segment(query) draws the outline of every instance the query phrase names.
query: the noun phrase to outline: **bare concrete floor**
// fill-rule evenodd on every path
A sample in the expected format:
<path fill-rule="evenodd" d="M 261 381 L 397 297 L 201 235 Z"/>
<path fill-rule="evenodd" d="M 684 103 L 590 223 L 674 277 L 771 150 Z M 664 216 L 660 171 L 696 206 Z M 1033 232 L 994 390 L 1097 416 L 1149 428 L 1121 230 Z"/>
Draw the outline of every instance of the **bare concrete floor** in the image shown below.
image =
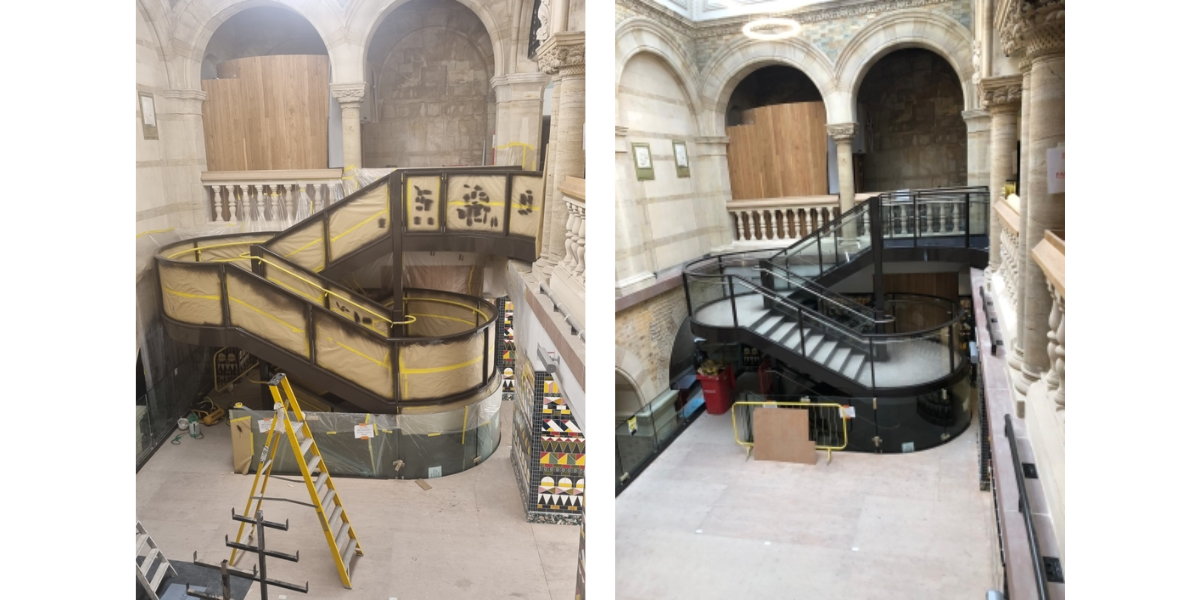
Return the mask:
<path fill-rule="evenodd" d="M 307 595 L 271 587 L 270 597 L 323 599 L 360 598 L 376 600 L 515 598 L 546 600 L 574 599 L 579 533 L 577 526 L 526 524 L 509 459 L 512 403 L 503 403 L 501 417 L 503 436 L 496 453 L 480 466 L 466 472 L 429 481 L 432 489 L 424 492 L 414 481 L 339 478 L 335 482 L 366 554 L 353 560 L 353 590 L 344 589 L 313 509 L 285 502 L 266 502 L 265 518 L 278 522 L 290 521 L 290 531 L 267 530 L 267 548 L 301 555 L 298 564 L 268 557 L 268 577 L 311 586 Z M 223 538 L 236 535 L 237 525 L 231 518 L 231 507 L 242 513 L 254 476 L 232 474 L 230 433 L 225 423 L 203 430 L 206 437 L 198 441 L 185 436 L 180 446 L 165 444 L 137 474 L 137 515 L 170 560 L 190 560 L 195 549 L 201 560 L 215 565 L 228 556 Z M 307 500 L 305 486 L 272 479 L 267 495 Z M 253 557 L 239 559 L 237 567 L 250 570 Z M 246 597 L 259 597 L 256 583 Z"/>
<path fill-rule="evenodd" d="M 616 551 L 617 597 L 630 600 L 758 598 L 791 599 L 915 600 L 983 598 L 987 589 L 1000 589 L 994 575 L 999 559 L 993 553 L 988 520 L 994 519 L 991 494 L 978 489 L 976 425 L 944 447 L 898 456 L 835 452 L 831 465 L 822 458 L 816 466 L 746 460 L 744 450 L 733 441 L 729 414 L 719 416 L 703 415 L 616 499 Z"/>

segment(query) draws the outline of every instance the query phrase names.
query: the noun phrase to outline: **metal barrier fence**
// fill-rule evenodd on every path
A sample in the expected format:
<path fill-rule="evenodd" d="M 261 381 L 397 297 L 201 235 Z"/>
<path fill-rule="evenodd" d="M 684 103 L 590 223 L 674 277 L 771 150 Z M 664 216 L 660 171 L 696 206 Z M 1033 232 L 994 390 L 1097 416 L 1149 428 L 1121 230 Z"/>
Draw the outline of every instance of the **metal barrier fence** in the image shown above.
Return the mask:
<path fill-rule="evenodd" d="M 805 409 L 809 411 L 808 430 L 809 439 L 815 442 L 818 450 L 825 450 L 827 454 L 827 464 L 832 460 L 832 451 L 845 449 L 848 442 L 848 407 L 837 403 L 801 401 L 773 401 L 765 399 L 761 401 L 739 401 L 734 403 L 731 411 L 733 428 L 736 442 L 746 448 L 748 457 L 754 446 L 753 435 L 753 411 L 762 408 Z M 743 416 L 739 427 L 739 412 Z"/>

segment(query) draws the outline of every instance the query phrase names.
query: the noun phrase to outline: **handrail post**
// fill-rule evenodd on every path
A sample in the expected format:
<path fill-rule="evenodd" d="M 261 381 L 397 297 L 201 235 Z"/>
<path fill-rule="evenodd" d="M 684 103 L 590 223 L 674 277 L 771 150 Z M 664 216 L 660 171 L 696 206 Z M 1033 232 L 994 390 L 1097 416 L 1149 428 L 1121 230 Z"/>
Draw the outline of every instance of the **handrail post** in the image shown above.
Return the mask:
<path fill-rule="evenodd" d="M 971 193 L 966 191 L 964 198 L 964 248 L 970 248 L 970 231 L 971 209 Z"/>
<path fill-rule="evenodd" d="M 871 386 L 873 390 L 877 388 L 875 373 L 875 351 L 873 337 L 868 337 L 869 352 L 868 359 L 870 361 L 871 373 Z"/>
<path fill-rule="evenodd" d="M 739 326 L 736 305 L 736 300 L 734 292 L 732 277 L 728 278 L 729 283 L 731 308 L 733 316 L 734 327 L 738 328 Z"/>
<path fill-rule="evenodd" d="M 689 316 L 694 315 L 690 299 L 690 292 L 688 282 L 688 275 L 685 270 L 682 274 L 682 278 L 683 286 L 685 294 L 685 301 L 687 309 L 687 313 Z"/>

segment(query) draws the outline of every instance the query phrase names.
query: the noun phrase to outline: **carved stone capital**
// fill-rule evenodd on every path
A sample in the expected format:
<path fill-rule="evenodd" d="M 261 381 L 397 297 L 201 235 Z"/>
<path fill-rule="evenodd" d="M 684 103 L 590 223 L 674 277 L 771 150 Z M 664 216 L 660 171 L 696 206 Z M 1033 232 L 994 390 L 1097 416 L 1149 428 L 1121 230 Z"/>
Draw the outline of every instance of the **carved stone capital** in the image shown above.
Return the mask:
<path fill-rule="evenodd" d="M 330 89 L 333 96 L 340 104 L 346 104 L 361 103 L 366 91 L 366 83 L 342 83 L 340 84 L 331 84 Z"/>
<path fill-rule="evenodd" d="M 857 123 L 845 123 L 841 124 L 827 124 L 827 133 L 837 142 L 845 142 L 853 139 L 857 129 Z"/>
<path fill-rule="evenodd" d="M 980 90 L 981 105 L 991 113 L 1020 110 L 1023 77 L 1019 75 L 1011 75 L 1009 76 L 986 78 L 981 81 Z"/>
<path fill-rule="evenodd" d="M 997 12 L 997 28 L 999 32 L 1003 51 L 1008 56 L 1020 50 L 1024 52 L 1026 60 L 1032 61 L 1042 56 L 1059 55 L 1065 53 L 1065 0 L 1004 0 Z"/>
<path fill-rule="evenodd" d="M 585 34 L 581 32 L 561 32 L 555 34 L 546 42 L 541 45 L 537 52 L 537 59 L 540 71 L 549 75 L 583 75 L 585 71 Z"/>

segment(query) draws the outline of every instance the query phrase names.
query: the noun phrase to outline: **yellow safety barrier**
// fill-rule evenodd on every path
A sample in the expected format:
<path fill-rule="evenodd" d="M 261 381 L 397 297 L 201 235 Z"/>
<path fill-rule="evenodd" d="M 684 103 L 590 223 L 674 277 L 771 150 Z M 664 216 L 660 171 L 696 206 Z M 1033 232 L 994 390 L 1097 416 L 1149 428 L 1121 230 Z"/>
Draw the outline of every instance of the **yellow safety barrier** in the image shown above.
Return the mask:
<path fill-rule="evenodd" d="M 836 409 L 842 424 L 842 442 L 841 446 L 817 445 L 816 449 L 827 451 L 827 465 L 831 460 L 833 450 L 845 450 L 848 442 L 848 426 L 843 405 L 831 403 L 799 402 L 743 401 L 734 402 L 731 412 L 735 441 L 746 448 L 748 457 L 755 443 L 741 440 L 738 433 L 737 418 L 737 406 L 743 406 L 798 407 Z"/>

